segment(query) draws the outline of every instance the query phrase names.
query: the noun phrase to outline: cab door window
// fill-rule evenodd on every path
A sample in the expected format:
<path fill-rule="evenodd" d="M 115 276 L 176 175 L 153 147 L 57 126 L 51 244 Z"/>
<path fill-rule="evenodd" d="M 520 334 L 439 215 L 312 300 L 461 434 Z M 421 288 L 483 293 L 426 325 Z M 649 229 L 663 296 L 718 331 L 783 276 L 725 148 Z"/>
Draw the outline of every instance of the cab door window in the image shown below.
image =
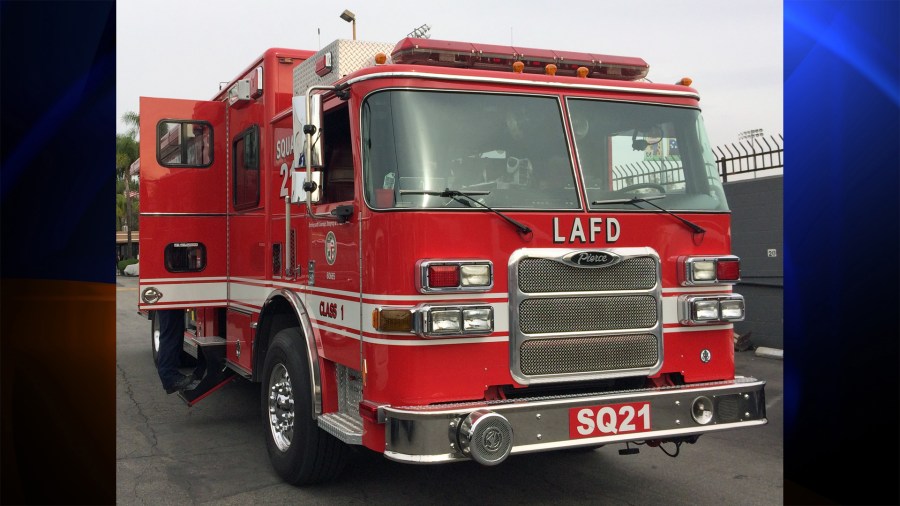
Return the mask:
<path fill-rule="evenodd" d="M 234 208 L 238 210 L 255 208 L 259 206 L 260 181 L 259 158 L 259 127 L 254 125 L 238 135 L 233 144 L 233 182 Z"/>
<path fill-rule="evenodd" d="M 323 203 L 349 201 L 354 199 L 354 171 L 352 147 L 350 129 L 349 108 L 344 104 L 330 111 L 326 112 L 323 119 L 324 142 L 323 146 L 324 156 L 324 168 Z"/>

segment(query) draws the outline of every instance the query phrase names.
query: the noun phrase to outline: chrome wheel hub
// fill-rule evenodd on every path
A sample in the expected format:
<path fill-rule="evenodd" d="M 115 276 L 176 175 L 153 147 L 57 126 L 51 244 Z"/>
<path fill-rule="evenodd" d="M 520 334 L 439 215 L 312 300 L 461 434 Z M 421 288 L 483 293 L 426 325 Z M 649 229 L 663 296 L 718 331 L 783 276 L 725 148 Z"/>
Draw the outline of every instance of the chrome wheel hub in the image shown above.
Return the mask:
<path fill-rule="evenodd" d="M 270 376 L 268 385 L 268 410 L 269 426 L 275 443 L 280 451 L 287 451 L 290 447 L 293 434 L 294 410 L 294 401 L 290 377 L 284 365 L 279 363 L 274 368 Z"/>

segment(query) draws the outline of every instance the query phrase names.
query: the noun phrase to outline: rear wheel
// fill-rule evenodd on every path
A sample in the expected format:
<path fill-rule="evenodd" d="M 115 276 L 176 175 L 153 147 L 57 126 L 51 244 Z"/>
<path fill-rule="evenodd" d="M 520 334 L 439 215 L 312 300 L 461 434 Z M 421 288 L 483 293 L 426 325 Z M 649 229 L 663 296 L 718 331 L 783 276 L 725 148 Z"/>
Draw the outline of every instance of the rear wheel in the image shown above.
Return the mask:
<path fill-rule="evenodd" d="M 261 404 L 267 448 L 271 463 L 276 471 L 285 481 L 297 485 L 313 484 L 329 480 L 338 475 L 345 465 L 348 449 L 343 443 L 320 429 L 312 416 L 312 404 L 309 367 L 303 337 L 299 329 L 295 327 L 282 330 L 275 335 L 267 353 L 263 370 Z"/>

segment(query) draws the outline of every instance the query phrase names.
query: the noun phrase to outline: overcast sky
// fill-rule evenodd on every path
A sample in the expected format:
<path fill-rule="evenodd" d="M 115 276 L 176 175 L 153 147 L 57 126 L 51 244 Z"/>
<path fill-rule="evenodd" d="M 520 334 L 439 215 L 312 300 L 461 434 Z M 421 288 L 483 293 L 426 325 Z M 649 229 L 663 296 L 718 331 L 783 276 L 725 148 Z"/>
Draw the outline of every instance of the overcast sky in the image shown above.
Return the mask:
<path fill-rule="evenodd" d="M 117 133 L 126 131 L 120 117 L 127 111 L 138 111 L 140 96 L 210 100 L 217 92 L 220 81 L 229 81 L 269 47 L 280 47 L 316 50 L 336 39 L 352 37 L 351 25 L 338 17 L 347 8 L 357 15 L 357 40 L 395 43 L 423 24 L 431 26 L 430 38 L 641 57 L 650 64 L 649 80 L 668 84 L 688 75 L 701 96 L 700 103 L 712 146 L 735 142 L 740 132 L 761 127 L 767 135 L 782 134 L 782 0 L 586 0 L 522 0 L 514 1 L 466 0 L 374 1 L 230 0 L 118 0 L 117 5 Z"/>

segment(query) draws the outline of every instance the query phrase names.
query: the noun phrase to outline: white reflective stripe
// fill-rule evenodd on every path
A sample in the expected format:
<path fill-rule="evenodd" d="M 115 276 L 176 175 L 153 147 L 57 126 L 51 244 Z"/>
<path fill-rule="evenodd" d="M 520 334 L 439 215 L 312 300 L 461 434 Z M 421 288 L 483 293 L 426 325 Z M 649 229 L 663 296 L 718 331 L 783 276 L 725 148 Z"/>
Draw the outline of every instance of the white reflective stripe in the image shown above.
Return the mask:
<path fill-rule="evenodd" d="M 312 319 L 326 323 L 354 329 L 358 329 L 360 325 L 360 303 L 356 301 L 326 297 L 315 294 L 308 294 L 306 302 L 308 311 Z"/>
<path fill-rule="evenodd" d="M 678 316 L 678 297 L 663 297 L 662 302 L 663 324 L 668 324 L 679 323 Z"/>
<path fill-rule="evenodd" d="M 699 332 L 708 331 L 733 329 L 733 324 L 727 324 L 725 325 L 713 325 L 705 326 L 701 325 L 689 327 L 682 327 L 664 328 L 662 332 L 667 333 Z"/>
<path fill-rule="evenodd" d="M 154 288 L 163 294 L 159 304 L 166 304 L 181 303 L 195 301 L 225 301 L 227 297 L 227 283 L 179 283 L 177 284 L 155 285 Z M 141 284 L 138 290 L 142 291 L 152 285 Z M 155 304 L 154 307 L 160 306 Z"/>
<path fill-rule="evenodd" d="M 731 293 L 733 289 L 732 285 L 719 285 L 717 286 L 700 286 L 677 288 L 663 288 L 662 290 L 663 294 L 677 293 L 712 292 Z"/>
<path fill-rule="evenodd" d="M 270 292 L 272 291 L 270 287 L 245 284 L 237 282 L 229 282 L 230 292 L 230 298 L 231 302 L 259 307 L 263 305 Z"/>
<path fill-rule="evenodd" d="M 226 277 L 223 276 L 219 277 L 200 277 L 178 278 L 154 278 L 150 279 L 146 278 L 141 278 L 139 282 L 142 284 L 165 283 L 187 283 L 205 281 L 227 281 Z"/>
<path fill-rule="evenodd" d="M 425 302 L 447 300 L 493 300 L 500 299 L 504 300 L 508 299 L 508 293 L 465 293 L 443 294 L 394 295 L 376 294 L 367 293 L 362 295 L 365 300 L 405 301 L 418 301 Z"/>
<path fill-rule="evenodd" d="M 447 345 L 470 344 L 480 344 L 504 342 L 509 342 L 509 336 L 490 336 L 492 337 L 470 338 L 458 338 L 440 339 L 418 340 L 391 340 L 376 338 L 364 337 L 363 341 L 366 343 L 394 346 L 434 346 Z"/>
<path fill-rule="evenodd" d="M 232 302 L 228 304 L 228 309 L 236 309 L 252 313 L 259 313 L 261 308 L 262 307 L 248 306 Z"/>

